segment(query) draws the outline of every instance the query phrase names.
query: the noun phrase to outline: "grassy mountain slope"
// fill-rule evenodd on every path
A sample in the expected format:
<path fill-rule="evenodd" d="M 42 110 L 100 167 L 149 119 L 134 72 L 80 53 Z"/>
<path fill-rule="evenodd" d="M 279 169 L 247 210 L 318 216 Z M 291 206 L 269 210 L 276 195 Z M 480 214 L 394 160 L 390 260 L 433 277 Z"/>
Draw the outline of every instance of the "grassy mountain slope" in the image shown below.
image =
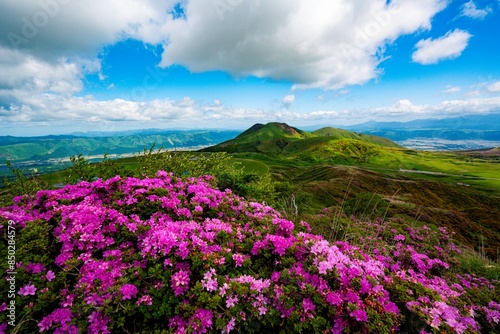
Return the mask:
<path fill-rule="evenodd" d="M 452 153 L 415 151 L 403 148 L 390 140 L 385 138 L 361 134 L 345 130 L 326 127 L 309 133 L 277 123 L 270 123 L 266 125 L 257 124 L 233 139 L 212 147 L 202 150 L 207 152 L 250 153 L 258 153 L 266 155 L 275 160 L 280 159 L 284 164 L 307 165 L 322 163 L 363 167 L 378 171 L 412 173 L 424 179 L 435 178 L 445 178 L 451 182 L 475 186 L 485 190 L 492 190 L 496 193 L 500 188 L 500 175 L 498 167 L 498 160 L 490 159 L 486 161 L 480 157 L 463 154 Z M 258 160 L 262 159 L 261 155 Z"/>
<path fill-rule="evenodd" d="M 500 234 L 497 218 L 500 213 L 497 196 L 491 196 L 472 188 L 430 179 L 420 179 L 414 175 L 410 175 L 403 173 L 397 173 L 390 175 L 354 167 L 321 164 L 309 167 L 297 169 L 292 175 L 292 182 L 301 186 L 303 190 L 312 196 L 311 202 L 320 207 L 334 207 L 347 206 L 343 200 L 347 192 L 346 200 L 354 201 L 357 194 L 376 194 L 382 196 L 385 202 L 390 203 L 387 209 L 387 217 L 393 217 L 419 225 L 425 224 L 432 227 L 445 226 L 457 232 L 457 238 L 462 243 L 477 249 L 481 243 L 481 238 L 485 239 L 485 252 L 493 257 L 500 248 Z M 365 219 L 373 219 L 376 215 L 371 208 L 365 211 L 366 203 L 360 203 L 358 216 L 365 214 Z M 384 214 L 386 207 L 379 213 Z"/>
<path fill-rule="evenodd" d="M 386 147 L 400 147 L 396 143 L 386 138 L 375 136 L 374 135 L 360 134 L 351 131 L 329 127 L 325 127 L 312 132 L 314 135 L 322 137 L 328 137 L 334 139 L 347 139 L 345 138 L 355 139 L 367 142 Z"/>
<path fill-rule="evenodd" d="M 388 147 L 398 147 L 397 144 L 387 139 L 369 135 L 364 135 L 340 129 L 328 128 L 320 129 L 311 133 L 295 128 L 283 123 L 269 123 L 265 125 L 261 124 L 256 124 L 233 139 L 212 147 L 204 149 L 203 151 L 211 152 L 222 151 L 234 153 L 245 152 L 256 152 L 269 154 L 282 153 L 297 153 L 304 151 L 317 149 L 321 150 L 325 146 L 329 146 L 331 142 L 338 140 L 349 139 L 355 141 L 352 143 L 368 143 Z"/>
<path fill-rule="evenodd" d="M 303 139 L 308 138 L 313 136 L 311 134 L 296 128 L 290 126 L 284 123 L 272 122 L 264 125 L 260 124 L 256 124 L 236 137 L 233 141 L 233 143 L 237 144 L 253 142 L 258 141 L 273 140 L 278 139 Z"/>
<path fill-rule="evenodd" d="M 458 232 L 457 238 L 463 243 L 476 248 L 486 239 L 485 252 L 492 257 L 500 247 L 500 235 L 498 228 L 500 177 L 498 161 L 468 154 L 414 151 L 400 147 L 388 139 L 367 135 L 362 135 L 341 129 L 323 128 L 315 131 L 305 138 L 271 137 L 269 132 L 264 136 L 258 136 L 265 126 L 260 125 L 253 127 L 233 140 L 213 147 L 208 150 L 231 152 L 244 165 L 250 164 L 249 169 L 258 164 L 267 166 L 274 179 L 291 183 L 300 189 L 295 195 L 306 199 L 302 204 L 304 212 L 316 212 L 323 207 L 331 207 L 335 210 L 343 211 L 344 200 L 355 201 L 357 195 L 368 194 L 380 196 L 389 206 L 388 217 L 400 217 L 403 221 L 437 227 L 446 226 Z M 370 208 L 366 214 L 374 215 Z M 267 170 L 260 165 L 258 170 Z M 265 140 L 251 140 L 264 137 Z"/>
<path fill-rule="evenodd" d="M 298 140 L 302 140 L 313 137 L 314 135 L 283 123 L 272 122 L 265 125 L 261 124 L 256 124 L 233 139 L 227 141 L 217 145 L 202 150 L 208 152 L 214 152 L 221 151 L 234 153 L 241 152 L 251 152 L 274 153 L 280 152 L 291 142 Z"/>

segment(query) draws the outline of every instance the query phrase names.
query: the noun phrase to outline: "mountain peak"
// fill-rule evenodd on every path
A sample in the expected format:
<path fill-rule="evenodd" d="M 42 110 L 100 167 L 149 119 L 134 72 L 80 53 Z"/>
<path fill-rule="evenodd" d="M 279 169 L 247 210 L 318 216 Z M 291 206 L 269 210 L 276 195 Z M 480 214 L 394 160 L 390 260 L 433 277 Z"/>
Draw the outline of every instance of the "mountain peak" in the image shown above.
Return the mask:
<path fill-rule="evenodd" d="M 289 124 L 276 122 L 272 122 L 267 124 L 266 125 L 266 126 L 271 127 L 276 127 L 287 133 L 292 136 L 300 136 L 306 133 L 304 131 L 288 125 Z"/>
<path fill-rule="evenodd" d="M 203 151 L 223 151 L 232 153 L 239 152 L 281 153 L 290 150 L 298 151 L 327 144 L 333 140 L 356 140 L 361 142 L 375 144 L 380 146 L 393 147 L 398 147 L 397 144 L 387 139 L 369 135 L 360 134 L 341 129 L 337 129 L 328 127 L 317 130 L 312 133 L 307 132 L 291 126 L 285 123 L 275 122 L 271 122 L 266 124 L 257 123 L 233 139 L 211 147 L 203 149 Z"/>
<path fill-rule="evenodd" d="M 235 141 L 240 142 L 249 142 L 266 140 L 281 139 L 303 139 L 311 136 L 310 134 L 304 131 L 297 128 L 291 126 L 285 123 L 275 122 L 271 122 L 266 124 L 257 123 L 245 131 L 235 138 Z"/>
<path fill-rule="evenodd" d="M 262 129 L 265 125 L 260 123 L 256 123 L 251 127 L 238 135 L 236 138 L 242 137 L 244 136 L 249 135 L 258 131 Z"/>

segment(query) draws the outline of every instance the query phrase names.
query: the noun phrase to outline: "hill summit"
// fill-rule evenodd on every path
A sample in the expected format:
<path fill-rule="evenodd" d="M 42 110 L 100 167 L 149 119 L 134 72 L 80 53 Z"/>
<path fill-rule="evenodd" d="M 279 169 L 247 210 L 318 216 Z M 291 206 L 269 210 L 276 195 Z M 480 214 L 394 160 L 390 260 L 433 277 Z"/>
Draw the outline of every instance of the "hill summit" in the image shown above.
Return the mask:
<path fill-rule="evenodd" d="M 244 142 L 250 142 L 258 140 L 271 140 L 275 139 L 286 138 L 303 139 L 311 137 L 311 134 L 304 131 L 291 126 L 285 123 L 272 122 L 265 124 L 257 123 L 236 137 L 234 140 L 239 143 Z"/>

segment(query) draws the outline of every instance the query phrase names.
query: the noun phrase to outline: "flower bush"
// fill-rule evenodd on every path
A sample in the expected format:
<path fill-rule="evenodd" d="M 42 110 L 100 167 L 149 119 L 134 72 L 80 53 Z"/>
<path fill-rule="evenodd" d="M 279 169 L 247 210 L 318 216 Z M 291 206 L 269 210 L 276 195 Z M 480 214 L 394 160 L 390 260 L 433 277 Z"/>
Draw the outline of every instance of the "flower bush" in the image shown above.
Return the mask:
<path fill-rule="evenodd" d="M 58 190 L 39 191 L 35 196 L 16 197 L 14 205 L 0 209 L 1 231 L 5 234 L 9 220 L 16 225 L 16 321 L 12 327 L 7 316 L 9 282 L 1 280 L 0 333 L 8 330 L 26 333 L 119 333 L 123 332 L 146 333 L 277 332 L 386 333 L 403 331 L 475 333 L 500 331 L 499 282 L 473 276 L 453 274 L 453 253 L 458 251 L 446 229 L 434 232 L 426 228 L 404 228 L 394 222 L 355 222 L 361 229 L 358 246 L 342 241 L 330 242 L 312 233 L 308 223 L 295 224 L 285 219 L 274 209 L 264 204 L 249 201 L 213 187 L 213 177 L 207 176 L 183 180 L 161 170 L 154 178 L 114 178 L 70 185 Z M 5 238 L 0 256 L 7 258 Z M 8 267 L 3 263 L 1 268 L 4 273 Z"/>

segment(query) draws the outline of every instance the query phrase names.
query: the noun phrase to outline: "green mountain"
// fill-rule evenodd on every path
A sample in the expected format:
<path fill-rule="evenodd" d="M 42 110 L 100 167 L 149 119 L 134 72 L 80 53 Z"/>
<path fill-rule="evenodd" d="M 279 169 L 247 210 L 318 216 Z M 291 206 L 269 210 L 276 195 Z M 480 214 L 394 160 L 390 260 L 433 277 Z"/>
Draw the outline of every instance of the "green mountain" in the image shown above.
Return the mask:
<path fill-rule="evenodd" d="M 202 150 L 208 152 L 214 152 L 221 151 L 233 153 L 246 152 L 275 153 L 282 151 L 289 143 L 298 140 L 303 140 L 314 137 L 314 135 L 305 131 L 292 127 L 284 123 L 272 122 L 264 125 L 259 123 L 254 125 L 234 138 L 217 145 Z"/>
<path fill-rule="evenodd" d="M 249 142 L 270 140 L 279 139 L 303 139 L 307 138 L 312 137 L 310 133 L 301 130 L 290 126 L 284 123 L 272 122 L 264 125 L 259 123 L 256 124 L 250 128 L 239 135 L 234 139 L 235 143 L 245 143 Z"/>
<path fill-rule="evenodd" d="M 312 132 L 314 135 L 322 137 L 328 137 L 334 139 L 344 139 L 346 138 L 355 139 L 386 147 L 398 147 L 400 146 L 391 140 L 386 138 L 373 135 L 365 134 L 361 134 L 354 132 L 346 130 L 329 127 L 325 127 Z"/>
<path fill-rule="evenodd" d="M 347 140 L 349 145 L 366 146 L 370 147 L 374 145 L 386 147 L 400 147 L 396 144 L 388 139 L 374 136 L 355 133 L 345 130 L 332 128 L 328 127 L 317 130 L 311 133 L 290 126 L 284 123 L 279 123 L 274 122 L 266 124 L 256 124 L 233 139 L 211 147 L 203 149 L 203 151 L 210 152 L 222 151 L 231 153 L 254 152 L 269 154 L 281 153 L 288 154 L 293 154 L 310 151 L 323 150 L 340 140 Z"/>

